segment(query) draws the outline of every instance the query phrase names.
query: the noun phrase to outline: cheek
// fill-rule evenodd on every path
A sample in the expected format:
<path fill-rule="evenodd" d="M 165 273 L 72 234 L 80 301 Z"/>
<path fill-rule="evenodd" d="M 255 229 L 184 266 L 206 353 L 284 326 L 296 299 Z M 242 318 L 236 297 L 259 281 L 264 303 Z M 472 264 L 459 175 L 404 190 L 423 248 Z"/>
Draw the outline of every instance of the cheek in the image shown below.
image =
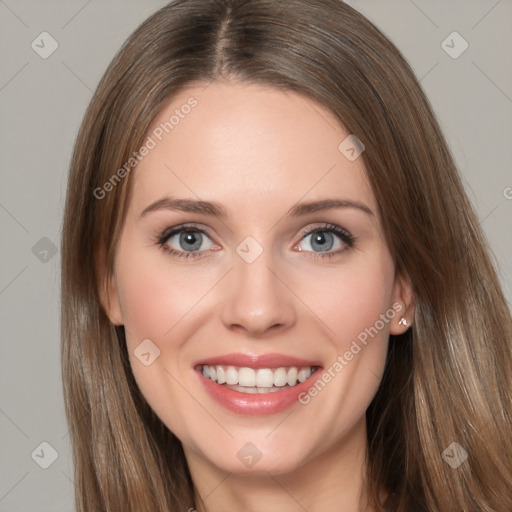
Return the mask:
<path fill-rule="evenodd" d="M 194 316 L 194 305 L 216 284 L 212 273 L 205 270 L 197 269 L 193 272 L 175 267 L 171 272 L 165 257 L 151 258 L 134 256 L 120 261 L 118 268 L 119 275 L 123 276 L 118 288 L 124 323 L 131 343 L 147 338 L 157 340 L 173 341 L 172 331 L 184 318 L 188 320 Z"/>
<path fill-rule="evenodd" d="M 322 276 L 318 274 L 316 280 L 309 279 L 307 290 L 303 287 L 302 294 L 307 293 L 308 305 L 329 329 L 327 333 L 330 346 L 328 358 L 321 381 L 301 403 L 306 404 L 312 400 L 316 403 L 315 407 L 323 408 L 337 418 L 334 422 L 338 428 L 343 429 L 345 425 L 350 425 L 363 415 L 379 385 L 385 365 L 388 345 L 389 323 L 396 313 L 392 308 L 394 277 L 394 264 L 388 252 L 384 249 L 371 252 L 372 256 L 355 258 L 345 266 L 341 265 L 334 273 L 332 268 Z M 322 392 L 324 385 L 330 390 L 326 393 Z"/>
<path fill-rule="evenodd" d="M 308 305 L 329 328 L 330 353 L 323 372 L 300 399 L 300 403 L 314 416 L 329 418 L 330 429 L 326 433 L 321 423 L 312 424 L 307 435 L 323 439 L 320 449 L 324 449 L 360 421 L 378 388 L 385 366 L 388 343 L 389 323 L 395 313 L 392 307 L 394 276 L 394 266 L 390 255 L 384 250 L 375 257 L 359 260 L 326 275 L 324 280 L 309 281 Z"/>
<path fill-rule="evenodd" d="M 182 426 L 169 412 L 168 405 L 172 404 L 178 408 L 187 408 L 187 399 L 176 379 L 181 382 L 190 370 L 187 364 L 191 361 L 186 352 L 195 345 L 187 342 L 204 323 L 205 309 L 211 309 L 208 302 L 212 297 L 208 294 L 220 278 L 211 268 L 196 266 L 192 269 L 186 269 L 184 265 L 171 265 L 165 254 L 142 247 L 138 249 L 136 245 L 121 252 L 116 267 L 118 292 L 126 335 L 127 347 L 134 376 L 141 391 L 154 410 L 175 433 L 182 433 Z M 144 352 L 139 347 L 143 341 L 149 339 L 159 349 L 150 349 L 159 356 L 147 367 L 136 355 Z"/>
<path fill-rule="evenodd" d="M 118 277 L 118 291 L 126 334 L 127 346 L 134 377 L 140 390 L 152 408 L 167 426 L 179 437 L 185 439 L 190 428 L 176 411 L 183 411 L 190 407 L 190 399 L 181 386 L 183 379 L 183 352 L 188 338 L 201 323 L 195 320 L 201 307 L 194 307 L 215 283 L 215 278 L 210 271 L 198 269 L 194 272 L 179 268 L 175 264 L 172 270 L 167 259 L 154 251 L 141 250 L 140 254 L 133 250 L 123 252 L 116 267 Z M 159 350 L 157 358 L 147 366 L 137 357 L 139 345 L 148 338 Z"/>
<path fill-rule="evenodd" d="M 352 263 L 345 266 L 341 265 L 338 269 L 324 269 L 316 274 L 314 279 L 306 279 L 302 281 L 300 293 L 313 313 L 321 319 L 329 329 L 329 335 L 338 352 L 346 350 L 350 343 L 359 335 L 376 324 L 383 337 L 387 337 L 389 321 L 382 327 L 381 315 L 390 309 L 393 295 L 394 273 L 394 268 L 392 260 L 385 250 L 375 257 L 354 259 Z"/>

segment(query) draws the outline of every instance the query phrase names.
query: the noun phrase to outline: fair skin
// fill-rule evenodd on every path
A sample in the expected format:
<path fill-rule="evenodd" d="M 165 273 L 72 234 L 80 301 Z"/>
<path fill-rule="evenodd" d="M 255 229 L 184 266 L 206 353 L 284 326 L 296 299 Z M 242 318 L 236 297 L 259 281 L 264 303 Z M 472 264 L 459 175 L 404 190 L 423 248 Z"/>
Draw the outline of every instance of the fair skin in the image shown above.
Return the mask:
<path fill-rule="evenodd" d="M 365 412 L 377 390 L 384 368 L 389 334 L 402 334 L 408 327 L 398 323 L 402 315 L 410 322 L 413 316 L 410 284 L 398 278 L 382 230 L 376 199 L 367 180 L 361 157 L 350 162 L 337 148 L 349 134 L 323 107 L 297 94 L 254 85 L 225 83 L 189 87 L 176 96 L 156 118 L 150 132 L 193 96 L 199 103 L 141 162 L 131 176 L 132 195 L 116 254 L 114 275 L 102 300 L 112 323 L 125 326 L 132 369 L 138 385 L 151 407 L 182 443 L 195 485 L 204 502 L 197 510 L 214 512 L 227 510 L 281 512 L 337 510 L 343 512 L 363 510 L 365 499 L 362 484 L 366 446 Z M 311 385 L 349 349 L 352 342 L 398 302 L 404 308 L 386 323 L 307 405 L 296 402 L 282 411 L 250 415 L 234 412 L 215 401 L 205 389 L 194 366 L 196 361 L 230 353 L 257 354 L 277 353 L 317 362 L 322 368 L 312 378 Z M 197 259 L 172 256 L 156 240 L 168 228 L 190 223 L 197 225 L 195 236 L 201 243 Z M 151 203 L 167 197 L 217 202 L 226 209 L 226 217 L 161 208 L 140 215 Z M 299 216 L 285 215 L 298 203 L 340 198 L 365 206 L 325 209 Z M 134 356 L 134 350 L 147 338 L 161 351 L 159 357 L 147 367 Z M 250 264 L 235 251 L 247 236 L 254 238 L 264 251 Z M 262 456 L 251 468 L 243 464 L 237 454 L 250 441 Z M 337 235 L 325 231 L 325 223 L 343 228 L 355 238 L 353 246 Z M 181 253 L 192 252 L 177 234 L 162 243 Z M 332 258 L 327 258 L 314 240 L 323 233 L 326 238 Z M 304 237 L 305 229 L 318 230 Z"/>

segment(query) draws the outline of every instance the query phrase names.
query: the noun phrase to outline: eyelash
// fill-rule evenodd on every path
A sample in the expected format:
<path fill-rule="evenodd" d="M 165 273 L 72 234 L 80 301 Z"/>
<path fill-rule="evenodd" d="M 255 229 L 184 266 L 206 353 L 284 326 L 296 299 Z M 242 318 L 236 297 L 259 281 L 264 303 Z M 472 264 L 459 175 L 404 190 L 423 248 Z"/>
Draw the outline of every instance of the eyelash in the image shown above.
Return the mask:
<path fill-rule="evenodd" d="M 315 258 L 331 258 L 347 251 L 353 247 L 357 238 L 346 230 L 336 225 L 328 223 L 322 226 L 318 226 L 312 229 L 306 230 L 301 233 L 300 243 L 308 235 L 319 232 L 324 233 L 332 233 L 338 236 L 347 246 L 343 249 L 331 252 L 300 251 L 306 257 Z M 169 247 L 167 244 L 168 240 L 173 236 L 184 231 L 205 234 L 208 238 L 212 238 L 205 231 L 196 225 L 192 224 L 186 224 L 167 229 L 157 237 L 157 243 L 165 252 L 178 259 L 196 259 L 202 257 L 198 251 L 178 251 Z"/>

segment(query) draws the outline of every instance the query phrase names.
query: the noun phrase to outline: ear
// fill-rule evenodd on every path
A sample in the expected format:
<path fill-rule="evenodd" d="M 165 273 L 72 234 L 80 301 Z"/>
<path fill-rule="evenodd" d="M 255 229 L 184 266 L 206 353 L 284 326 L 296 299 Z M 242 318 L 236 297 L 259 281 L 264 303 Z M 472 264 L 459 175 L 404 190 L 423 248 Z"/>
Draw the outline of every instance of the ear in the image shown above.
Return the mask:
<path fill-rule="evenodd" d="M 114 275 L 108 275 L 106 268 L 106 261 L 103 249 L 99 249 L 97 252 L 96 258 L 98 273 L 98 292 L 101 304 L 108 317 L 112 324 L 119 326 L 124 324 L 117 284 Z"/>
<path fill-rule="evenodd" d="M 405 333 L 409 329 L 413 322 L 415 308 L 413 290 L 409 278 L 402 275 L 397 274 L 395 280 L 393 291 L 393 308 L 396 313 L 392 320 L 390 322 L 390 334 L 396 335 Z"/>

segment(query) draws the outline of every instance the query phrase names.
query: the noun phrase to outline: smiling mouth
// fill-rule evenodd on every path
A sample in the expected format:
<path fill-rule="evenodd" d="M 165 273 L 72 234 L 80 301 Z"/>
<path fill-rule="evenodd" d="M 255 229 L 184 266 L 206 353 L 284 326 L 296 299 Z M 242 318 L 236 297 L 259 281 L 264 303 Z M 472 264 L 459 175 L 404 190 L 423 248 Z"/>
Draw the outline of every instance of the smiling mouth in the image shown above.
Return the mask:
<path fill-rule="evenodd" d="M 220 365 L 204 365 L 199 365 L 198 370 L 208 379 L 227 388 L 244 393 L 255 394 L 276 392 L 293 387 L 307 380 L 317 370 L 317 366 L 297 367 L 261 368 L 255 369 L 247 367 L 243 367 Z"/>

